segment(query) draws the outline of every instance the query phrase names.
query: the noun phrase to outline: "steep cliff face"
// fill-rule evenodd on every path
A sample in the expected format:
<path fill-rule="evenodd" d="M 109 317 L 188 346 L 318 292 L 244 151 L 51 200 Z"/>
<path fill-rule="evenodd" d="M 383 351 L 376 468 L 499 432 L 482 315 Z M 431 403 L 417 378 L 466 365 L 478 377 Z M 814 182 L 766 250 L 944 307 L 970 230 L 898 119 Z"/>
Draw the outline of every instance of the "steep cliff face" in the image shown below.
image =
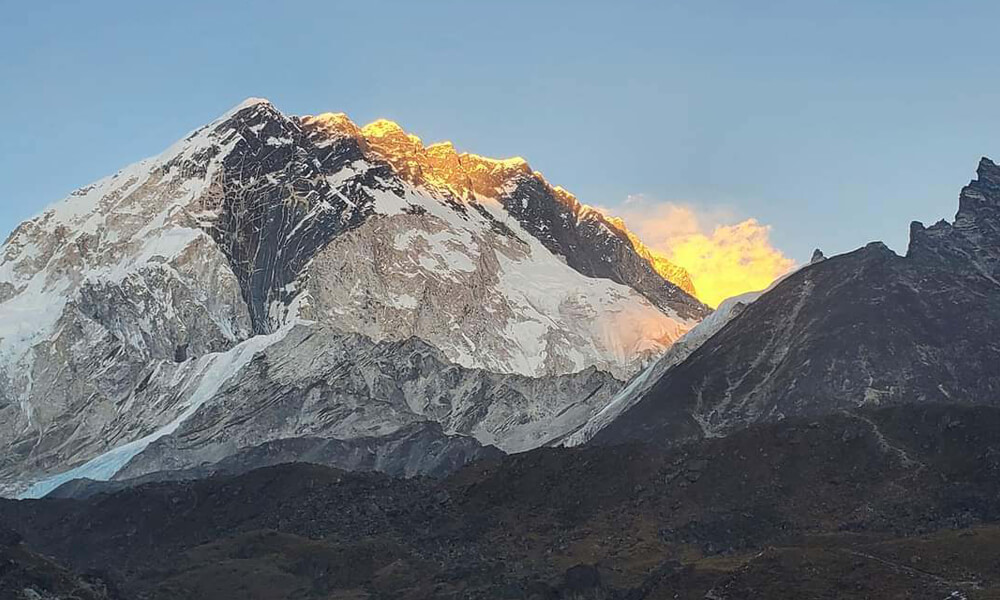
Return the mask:
<path fill-rule="evenodd" d="M 927 229 L 915 222 L 908 254 L 902 258 L 878 242 L 848 254 L 818 261 L 793 274 L 758 299 L 701 346 L 686 361 L 667 371 L 642 399 L 593 439 L 599 443 L 640 440 L 670 443 L 690 437 L 722 435 L 753 422 L 854 410 L 860 407 L 933 402 L 996 405 L 1000 402 L 1000 348 L 996 342 L 1000 327 L 1000 168 L 985 158 L 979 165 L 978 178 L 963 189 L 955 223 L 941 222 Z"/>
<path fill-rule="evenodd" d="M 7 490 L 87 462 L 90 473 L 106 477 L 215 401 L 264 350 L 283 341 L 295 326 L 366 336 L 377 344 L 420 338 L 438 350 L 441 364 L 531 378 L 555 378 L 594 369 L 611 374 L 605 380 L 626 379 L 709 313 L 707 308 L 664 276 L 634 236 L 546 182 L 521 159 L 497 160 L 456 152 L 448 143 L 427 146 L 387 121 L 359 128 L 343 115 L 288 117 L 264 100 L 250 99 L 155 157 L 78 191 L 37 218 L 20 225 L 0 251 L 0 431 L 0 486 Z M 492 443 L 487 426 L 466 428 Z M 444 422 L 452 417 L 435 414 L 425 418 Z"/>
<path fill-rule="evenodd" d="M 953 223 L 942 220 L 928 228 L 917 222 L 912 223 L 910 231 L 911 236 L 907 258 L 929 270 L 956 270 L 964 276 L 960 279 L 974 281 L 981 278 L 1000 286 L 1000 237 L 1000 167 L 984 157 L 977 168 L 977 178 L 962 190 L 959 201 L 959 209 Z"/>
<path fill-rule="evenodd" d="M 544 445 L 597 412 L 622 385 L 617 380 L 593 368 L 571 375 L 537 378 L 469 369 L 447 362 L 439 351 L 416 337 L 400 342 L 375 343 L 360 334 L 341 335 L 322 327 L 300 325 L 292 329 L 285 338 L 260 353 L 205 407 L 129 461 L 115 474 L 118 479 L 137 477 L 164 470 L 186 469 L 214 462 L 272 441 L 302 438 L 367 439 L 370 447 L 398 446 L 398 432 L 425 423 L 436 423 L 446 435 L 463 435 L 511 453 Z M 428 460 L 427 468 L 413 467 L 421 473 L 435 470 L 438 461 L 419 453 L 400 453 L 396 462 Z M 71 475 L 86 476 L 85 470 Z"/>

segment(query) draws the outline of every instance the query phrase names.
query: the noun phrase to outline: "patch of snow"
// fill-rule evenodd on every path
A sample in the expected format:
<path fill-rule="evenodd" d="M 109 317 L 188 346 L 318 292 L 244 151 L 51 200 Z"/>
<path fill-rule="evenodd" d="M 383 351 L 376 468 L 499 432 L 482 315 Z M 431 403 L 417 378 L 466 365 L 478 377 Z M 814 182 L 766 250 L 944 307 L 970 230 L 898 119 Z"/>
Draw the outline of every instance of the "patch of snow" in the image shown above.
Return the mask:
<path fill-rule="evenodd" d="M 416 309 L 419 305 L 418 299 L 412 296 L 405 294 L 398 294 L 391 296 L 390 301 L 393 306 L 397 308 L 410 309 Z"/>

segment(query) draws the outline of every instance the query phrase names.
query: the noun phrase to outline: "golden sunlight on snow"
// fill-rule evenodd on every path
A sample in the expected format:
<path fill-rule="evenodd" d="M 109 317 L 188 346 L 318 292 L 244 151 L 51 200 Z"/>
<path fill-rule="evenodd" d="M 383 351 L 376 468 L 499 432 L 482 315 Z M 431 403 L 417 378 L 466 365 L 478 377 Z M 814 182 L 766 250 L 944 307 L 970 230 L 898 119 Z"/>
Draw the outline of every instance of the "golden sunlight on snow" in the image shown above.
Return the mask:
<path fill-rule="evenodd" d="M 581 215 L 592 210 L 602 213 L 606 223 L 626 234 L 636 251 L 650 262 L 660 275 L 712 307 L 731 296 L 763 289 L 795 264 L 769 243 L 769 227 L 751 219 L 732 225 L 705 226 L 704 221 L 719 223 L 722 219 L 702 218 L 690 207 L 678 204 L 652 202 L 641 196 L 633 196 L 613 215 L 603 208 L 584 205 L 571 193 L 559 186 L 552 186 L 521 157 L 494 159 L 466 152 L 458 152 L 451 142 L 439 142 L 425 146 L 421 138 L 406 131 L 394 121 L 382 118 L 359 128 L 343 112 L 302 117 L 305 127 L 318 129 L 331 137 L 349 136 L 363 141 L 366 147 L 391 164 L 402 177 L 415 184 L 450 193 L 460 201 L 475 197 L 496 197 L 503 185 L 516 175 L 535 176 L 547 186 L 559 201 L 580 211 Z"/>
<path fill-rule="evenodd" d="M 705 224 L 706 220 L 717 220 L 701 217 L 692 207 L 668 202 L 653 202 L 635 196 L 618 211 L 631 230 L 656 254 L 683 268 L 689 273 L 698 298 L 714 308 L 724 299 L 750 291 L 762 290 L 795 266 L 795 262 L 772 245 L 769 238 L 770 227 L 750 218 L 734 224 Z"/>

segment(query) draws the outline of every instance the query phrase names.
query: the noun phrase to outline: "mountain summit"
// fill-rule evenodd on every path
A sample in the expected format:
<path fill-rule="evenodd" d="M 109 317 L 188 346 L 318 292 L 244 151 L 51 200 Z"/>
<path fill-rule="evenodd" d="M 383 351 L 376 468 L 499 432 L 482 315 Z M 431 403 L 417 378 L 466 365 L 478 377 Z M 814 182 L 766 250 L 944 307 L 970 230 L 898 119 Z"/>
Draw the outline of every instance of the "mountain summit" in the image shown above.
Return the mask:
<path fill-rule="evenodd" d="M 580 203 L 575 196 L 560 186 L 551 186 L 538 171 L 533 171 L 523 158 L 493 159 L 470 153 L 459 153 L 451 142 L 440 142 L 425 146 L 420 138 L 405 131 L 395 122 L 381 119 L 359 128 L 344 113 L 325 113 L 321 115 L 301 118 L 304 129 L 317 130 L 338 138 L 349 137 L 392 166 L 395 172 L 412 184 L 461 201 L 475 201 L 479 198 L 504 198 L 529 181 L 540 183 L 545 192 L 560 203 L 572 220 L 559 215 L 566 228 L 570 223 L 591 222 L 624 238 L 633 251 L 652 266 L 656 274 L 692 296 L 697 295 L 688 272 L 651 250 L 617 218 L 607 216 L 601 211 Z M 606 271 L 610 278 L 624 283 L 625 276 Z M 560 249 L 562 244 L 550 239 L 551 244 Z"/>

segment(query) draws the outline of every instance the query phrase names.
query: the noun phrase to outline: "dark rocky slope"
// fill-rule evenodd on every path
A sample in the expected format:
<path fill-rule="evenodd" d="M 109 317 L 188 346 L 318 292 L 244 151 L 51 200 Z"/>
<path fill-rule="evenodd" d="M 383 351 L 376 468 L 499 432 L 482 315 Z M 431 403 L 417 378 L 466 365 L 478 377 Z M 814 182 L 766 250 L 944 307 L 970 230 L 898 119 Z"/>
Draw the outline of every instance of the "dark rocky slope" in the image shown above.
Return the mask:
<path fill-rule="evenodd" d="M 673 443 L 681 439 L 725 434 L 750 423 L 852 410 L 861 407 L 935 402 L 1000 405 L 1000 244 L 1000 167 L 984 158 L 979 165 L 978 178 L 963 189 L 955 223 L 940 222 L 927 229 L 914 222 L 907 256 L 898 256 L 880 243 L 812 264 L 786 279 L 747 308 L 680 365 L 667 372 L 642 400 L 594 438 L 595 444 L 634 441 Z"/>
<path fill-rule="evenodd" d="M 24 535 L 29 545 L 81 570 L 106 568 L 130 597 L 155 598 L 903 598 L 1000 598 L 1000 565 L 991 549 L 1000 541 L 1000 410 L 994 408 L 927 405 L 888 408 L 752 427 L 724 438 L 705 440 L 668 450 L 645 446 L 540 450 L 475 464 L 444 481 L 401 479 L 300 464 L 271 467 L 236 477 L 153 484 L 84 500 L 0 502 L 0 520 Z"/>
<path fill-rule="evenodd" d="M 537 238 L 552 252 L 564 257 L 568 265 L 585 276 L 609 279 L 633 288 L 663 310 L 672 310 L 682 317 L 701 320 L 712 311 L 692 296 L 693 288 L 687 275 L 683 276 L 687 290 L 668 280 L 657 271 L 653 260 L 635 242 L 621 223 L 616 223 L 597 211 L 580 203 L 574 196 L 558 188 L 554 188 L 537 174 L 519 176 L 510 193 L 501 197 L 504 207 L 532 235 Z"/>
<path fill-rule="evenodd" d="M 114 600 L 122 598 L 115 589 L 95 573 L 84 575 L 77 574 L 53 561 L 30 551 L 22 542 L 21 536 L 10 530 L 0 528 L 0 598 L 7 600 Z"/>

